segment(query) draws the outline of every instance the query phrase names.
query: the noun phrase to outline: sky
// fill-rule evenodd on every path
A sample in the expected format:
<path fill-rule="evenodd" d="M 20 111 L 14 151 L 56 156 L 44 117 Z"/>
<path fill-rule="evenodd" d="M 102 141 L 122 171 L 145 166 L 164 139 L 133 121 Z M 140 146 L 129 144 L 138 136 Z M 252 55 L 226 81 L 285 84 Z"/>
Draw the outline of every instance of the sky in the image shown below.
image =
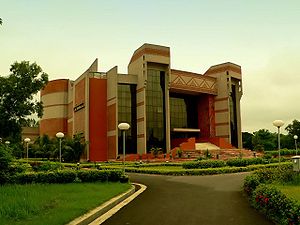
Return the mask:
<path fill-rule="evenodd" d="M 300 121 L 300 0 L 191 0 L 187 1 L 177 0 L 153 0 L 149 1 L 137 0 L 111 0 L 107 1 L 97 0 L 59 0 L 0 0 L 0 17 L 4 21 L 0 29 L 0 76 L 5 76 L 9 74 L 10 65 L 17 61 L 24 60 L 37 63 L 49 76 L 50 80 L 64 78 L 75 79 L 83 73 L 95 59 L 99 58 L 99 71 L 105 72 L 117 65 L 119 73 L 127 73 L 127 66 L 134 51 L 144 43 L 158 44 L 170 47 L 171 51 L 171 68 L 199 73 L 204 73 L 210 66 L 226 62 L 232 62 L 242 66 L 243 88 L 244 94 L 241 101 L 242 121 L 242 130 L 252 132 L 262 129 L 267 129 L 275 133 L 276 129 L 272 124 L 273 119 L 282 119 L 286 126 L 295 119 Z"/>

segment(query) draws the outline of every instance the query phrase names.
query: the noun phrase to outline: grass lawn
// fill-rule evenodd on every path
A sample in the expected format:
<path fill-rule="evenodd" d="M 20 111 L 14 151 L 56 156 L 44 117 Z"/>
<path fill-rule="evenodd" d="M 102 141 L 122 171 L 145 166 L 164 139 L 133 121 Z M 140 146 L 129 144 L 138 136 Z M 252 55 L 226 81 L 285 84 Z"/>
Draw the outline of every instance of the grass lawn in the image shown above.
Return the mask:
<path fill-rule="evenodd" d="M 20 185 L 8 185 L 0 186 L 0 224 L 33 225 L 56 225 L 65 224 L 77 217 L 98 206 L 102 203 L 119 194 L 126 191 L 130 188 L 130 184 L 114 183 L 73 183 L 71 184 L 42 184 Z"/>
<path fill-rule="evenodd" d="M 294 180 L 286 184 L 277 184 L 276 186 L 285 194 L 289 197 L 290 197 L 296 200 L 300 203 L 300 174 L 298 174 L 294 179 Z"/>

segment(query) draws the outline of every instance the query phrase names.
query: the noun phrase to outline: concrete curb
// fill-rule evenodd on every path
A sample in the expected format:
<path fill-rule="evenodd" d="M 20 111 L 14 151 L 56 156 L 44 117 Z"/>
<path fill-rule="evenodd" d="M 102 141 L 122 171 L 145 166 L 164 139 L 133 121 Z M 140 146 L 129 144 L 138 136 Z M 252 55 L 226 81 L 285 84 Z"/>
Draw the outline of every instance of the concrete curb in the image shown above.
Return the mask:
<path fill-rule="evenodd" d="M 75 219 L 66 225 L 98 225 L 102 223 L 114 214 L 119 210 L 130 202 L 140 194 L 146 189 L 146 186 L 139 184 L 133 183 L 132 187 L 126 192 L 117 196 L 102 204 L 96 208 L 79 217 Z M 135 186 L 139 186 L 140 188 L 139 190 L 135 192 Z"/>

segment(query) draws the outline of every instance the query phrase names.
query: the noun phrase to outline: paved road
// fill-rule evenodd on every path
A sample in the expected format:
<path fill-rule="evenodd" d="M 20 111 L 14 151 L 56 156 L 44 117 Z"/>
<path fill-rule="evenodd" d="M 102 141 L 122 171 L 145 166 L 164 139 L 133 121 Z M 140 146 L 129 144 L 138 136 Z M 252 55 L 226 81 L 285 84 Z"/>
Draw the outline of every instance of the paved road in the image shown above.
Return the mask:
<path fill-rule="evenodd" d="M 207 176 L 166 176 L 150 175 L 130 174 L 131 181 L 141 183 L 147 185 L 147 190 L 140 195 L 132 202 L 106 221 L 104 225 L 200 225 L 268 225 L 272 224 L 249 206 L 241 191 L 241 187 L 245 174 L 234 174 Z"/>

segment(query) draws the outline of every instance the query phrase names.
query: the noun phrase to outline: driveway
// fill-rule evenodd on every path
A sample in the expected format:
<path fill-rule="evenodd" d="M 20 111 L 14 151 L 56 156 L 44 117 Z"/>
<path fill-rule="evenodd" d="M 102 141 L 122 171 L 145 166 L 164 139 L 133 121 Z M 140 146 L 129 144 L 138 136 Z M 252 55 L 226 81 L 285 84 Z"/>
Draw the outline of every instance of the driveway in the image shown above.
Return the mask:
<path fill-rule="evenodd" d="M 104 225 L 200 225 L 268 225 L 272 224 L 260 214 L 250 207 L 246 199 L 243 195 L 241 187 L 246 173 L 242 174 L 233 174 L 206 176 L 169 176 L 130 174 L 131 181 L 147 185 L 147 189 L 132 202 L 106 221 Z"/>

